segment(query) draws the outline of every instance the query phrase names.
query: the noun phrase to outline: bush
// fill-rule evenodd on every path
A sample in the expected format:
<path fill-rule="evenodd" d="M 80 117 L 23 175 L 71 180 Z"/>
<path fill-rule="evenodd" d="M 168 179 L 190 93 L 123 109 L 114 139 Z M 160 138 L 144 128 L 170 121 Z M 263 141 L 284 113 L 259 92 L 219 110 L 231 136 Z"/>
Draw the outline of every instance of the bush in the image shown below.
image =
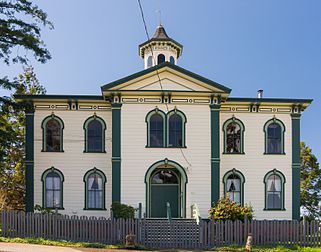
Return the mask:
<path fill-rule="evenodd" d="M 231 221 L 239 220 L 244 221 L 246 215 L 248 220 L 252 220 L 253 218 L 253 210 L 251 206 L 246 205 L 243 207 L 239 204 L 235 202 L 233 202 L 230 198 L 226 197 L 228 198 L 221 198 L 209 211 L 209 217 L 210 219 L 219 220 L 233 220 Z"/>
<path fill-rule="evenodd" d="M 118 202 L 113 202 L 111 208 L 113 215 L 113 217 L 117 219 L 117 218 L 130 219 L 134 218 L 135 211 L 134 207 L 124 204 L 122 204 Z"/>

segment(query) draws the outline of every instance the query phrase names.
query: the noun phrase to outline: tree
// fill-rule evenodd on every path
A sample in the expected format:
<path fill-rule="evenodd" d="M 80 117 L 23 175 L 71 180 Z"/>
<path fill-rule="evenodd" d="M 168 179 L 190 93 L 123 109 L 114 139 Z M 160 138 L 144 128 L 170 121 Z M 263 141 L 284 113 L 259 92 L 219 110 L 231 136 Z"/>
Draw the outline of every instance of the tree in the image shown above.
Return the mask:
<path fill-rule="evenodd" d="M 25 134 L 24 127 L 25 123 L 24 106 L 16 107 L 6 104 L 4 110 L 0 112 L 0 135 L 2 131 L 5 135 L 5 142 L 0 145 L 0 151 L 1 155 L 0 164 L 0 191 L 3 196 L 1 200 L 5 203 L 2 203 L 3 208 L 15 209 L 20 210 L 24 210 L 25 182 L 24 156 L 25 138 Z M 16 89 L 16 94 L 28 94 L 32 95 L 37 94 L 45 94 L 46 90 L 39 83 L 38 79 L 37 79 L 32 67 L 29 67 L 25 69 L 24 73 L 19 76 L 19 83 Z"/>
<path fill-rule="evenodd" d="M 300 196 L 301 206 L 306 215 L 315 218 L 320 218 L 321 216 L 320 208 L 321 194 L 321 170 L 318 161 L 316 157 L 312 152 L 311 148 L 310 148 L 303 142 L 300 143 L 301 151 L 300 155 L 301 157 L 301 162 L 300 191 L 301 189 Z"/>
<path fill-rule="evenodd" d="M 29 59 L 27 55 L 31 52 L 36 60 L 42 63 L 44 63 L 51 58 L 50 54 L 41 38 L 41 31 L 40 24 L 43 26 L 48 26 L 49 28 L 53 28 L 53 24 L 47 19 L 47 14 L 36 5 L 29 0 L 0 0 L 0 60 L 7 65 L 19 63 L 26 67 Z M 0 88 L 11 90 L 17 88 L 19 84 L 19 79 L 9 80 L 7 76 L 0 76 Z M 12 102 L 9 97 L 0 96 L 0 105 L 6 104 Z"/>

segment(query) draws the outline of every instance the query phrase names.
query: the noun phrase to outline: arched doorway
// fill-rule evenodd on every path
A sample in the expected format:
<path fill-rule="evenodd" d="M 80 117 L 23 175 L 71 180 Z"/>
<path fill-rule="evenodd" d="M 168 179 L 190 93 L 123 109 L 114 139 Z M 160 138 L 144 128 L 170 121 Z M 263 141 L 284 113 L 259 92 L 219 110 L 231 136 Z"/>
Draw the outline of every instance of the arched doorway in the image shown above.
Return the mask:
<path fill-rule="evenodd" d="M 180 165 L 173 161 L 166 159 L 157 162 L 150 167 L 146 173 L 145 177 L 146 189 L 146 212 L 148 217 L 157 218 L 165 218 L 167 215 L 167 203 L 169 203 L 171 208 L 171 214 L 173 218 L 178 218 L 185 217 L 186 213 L 186 190 L 187 176 L 185 170 Z"/>

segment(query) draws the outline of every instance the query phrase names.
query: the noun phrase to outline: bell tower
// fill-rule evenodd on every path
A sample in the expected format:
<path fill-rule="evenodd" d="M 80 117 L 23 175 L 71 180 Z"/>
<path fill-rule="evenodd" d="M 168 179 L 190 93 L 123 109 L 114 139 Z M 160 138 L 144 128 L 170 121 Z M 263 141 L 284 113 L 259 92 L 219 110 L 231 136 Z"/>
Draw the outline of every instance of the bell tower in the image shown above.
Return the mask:
<path fill-rule="evenodd" d="M 144 68 L 146 69 L 162 63 L 166 61 L 170 62 L 172 64 L 177 64 L 177 59 L 181 56 L 182 52 L 183 46 L 168 36 L 163 26 L 160 24 L 156 29 L 155 33 L 151 39 L 139 45 L 139 54 L 144 60 Z"/>

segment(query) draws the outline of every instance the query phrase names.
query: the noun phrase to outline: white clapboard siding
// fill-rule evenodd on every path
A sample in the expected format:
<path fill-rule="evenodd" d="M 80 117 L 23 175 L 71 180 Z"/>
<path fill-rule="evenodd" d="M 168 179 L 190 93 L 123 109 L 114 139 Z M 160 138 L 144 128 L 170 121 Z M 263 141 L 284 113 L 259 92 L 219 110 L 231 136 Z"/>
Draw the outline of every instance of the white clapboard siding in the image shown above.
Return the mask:
<path fill-rule="evenodd" d="M 105 141 L 106 153 L 83 153 L 84 149 L 84 134 L 83 125 L 86 119 L 94 115 L 94 111 L 54 111 L 54 114 L 62 119 L 65 127 L 63 133 L 63 153 L 59 153 L 41 152 L 42 148 L 42 133 L 41 124 L 43 119 L 49 115 L 51 115 L 51 111 L 46 111 L 36 110 L 35 115 L 35 171 L 34 176 L 35 190 L 35 204 L 42 205 L 42 186 L 41 177 L 43 172 L 52 166 L 58 169 L 63 173 L 65 180 L 63 186 L 63 203 L 65 210 L 59 211 L 64 214 L 69 214 L 105 216 L 109 216 L 109 211 L 84 211 L 84 185 L 83 178 L 85 173 L 89 170 L 95 167 L 105 173 L 107 179 L 106 188 L 106 208 L 109 209 L 111 204 L 111 191 L 112 185 L 111 162 L 111 152 L 112 148 L 111 141 L 112 128 L 111 117 L 111 111 L 97 111 L 96 115 L 102 118 L 105 122 L 107 127 L 105 137 Z"/>

